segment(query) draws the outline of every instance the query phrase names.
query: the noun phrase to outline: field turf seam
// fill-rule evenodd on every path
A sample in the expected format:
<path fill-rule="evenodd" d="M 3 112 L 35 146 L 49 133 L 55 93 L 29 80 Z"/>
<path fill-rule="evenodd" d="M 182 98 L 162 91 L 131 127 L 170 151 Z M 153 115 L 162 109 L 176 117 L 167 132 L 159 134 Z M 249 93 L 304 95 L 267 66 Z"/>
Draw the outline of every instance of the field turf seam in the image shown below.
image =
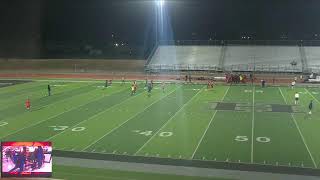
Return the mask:
<path fill-rule="evenodd" d="M 136 155 L 152 140 L 165 126 L 166 128 L 167 123 L 168 125 L 174 117 L 185 107 L 199 94 L 203 91 L 204 87 L 202 87 L 202 89 L 198 92 L 183 105 L 181 107 L 178 111 L 176 111 L 174 115 L 169 119 L 167 121 L 157 132 L 152 135 L 148 141 L 145 141 L 147 142 L 143 144 L 140 149 L 137 149 L 139 150 L 135 152 L 134 155 Z"/>
<path fill-rule="evenodd" d="M 191 157 L 191 159 L 193 159 L 199 147 L 203 140 L 203 139 L 205 136 L 208 130 L 212 123 L 215 116 L 217 112 L 217 110 L 216 110 L 211 119 L 207 127 L 198 143 Z M 221 101 L 223 101 L 228 92 L 229 92 L 230 86 L 229 86 L 224 95 Z"/>
<path fill-rule="evenodd" d="M 37 125 L 51 119 L 73 110 L 84 106 L 101 98 L 102 97 L 96 97 L 98 98 L 94 98 L 93 100 L 75 107 L 69 109 L 53 116 L 50 116 L 50 117 L 43 120 L 35 123 L 13 132 L 9 134 L 5 135 L 1 137 L 0 138 L 4 138 L 11 135 L 15 134 L 25 129 L 27 129 Z M 52 106 L 56 104 L 56 103 L 60 103 L 69 100 L 71 98 L 75 97 L 75 96 L 71 96 L 67 98 L 59 101 L 57 101 L 49 105 L 50 106 Z M 120 90 L 115 92 L 111 94 L 106 95 L 109 96 L 115 93 L 120 92 L 125 90 L 122 89 Z M 82 93 L 77 95 L 76 96 L 80 96 L 86 93 Z M 92 91 L 88 91 L 90 92 L 86 92 L 89 93 Z M 93 91 L 96 89 L 91 90 Z M 2 122 L 1 120 L 0 122 Z"/>
<path fill-rule="evenodd" d="M 112 109 L 128 101 L 134 98 L 144 94 L 143 92 L 135 96 L 132 96 L 119 103 L 112 106 L 92 116 L 87 119 L 84 120 L 80 122 L 75 125 L 74 125 L 70 128 L 73 128 L 83 123 L 100 115 L 111 109 Z M 47 139 L 47 141 L 53 138 L 66 132 L 68 131 L 63 131 Z M 112 94 L 114 94 L 113 92 Z"/>
<path fill-rule="evenodd" d="M 293 120 L 296 127 L 305 146 L 313 163 L 314 167 L 317 168 L 317 164 L 316 164 L 311 152 L 307 144 L 303 135 L 297 122 L 295 118 L 292 113 L 290 113 L 292 120 Z M 287 101 L 285 97 L 282 92 L 281 88 L 278 88 L 280 92 L 286 103 L 287 105 Z"/>
<path fill-rule="evenodd" d="M 83 147 L 82 152 L 86 151 L 88 149 L 92 146 L 97 143 L 102 139 L 110 134 L 116 130 L 121 127 L 132 119 L 145 111 L 149 108 L 154 104 L 158 102 L 171 94 L 176 91 L 177 88 L 176 88 L 163 97 L 155 101 L 149 105 L 141 111 L 140 111 L 132 116 L 132 117 L 129 118 L 125 121 L 116 127 L 114 128 L 110 131 L 106 133 L 106 134 L 94 141 L 90 144 L 84 148 Z"/>

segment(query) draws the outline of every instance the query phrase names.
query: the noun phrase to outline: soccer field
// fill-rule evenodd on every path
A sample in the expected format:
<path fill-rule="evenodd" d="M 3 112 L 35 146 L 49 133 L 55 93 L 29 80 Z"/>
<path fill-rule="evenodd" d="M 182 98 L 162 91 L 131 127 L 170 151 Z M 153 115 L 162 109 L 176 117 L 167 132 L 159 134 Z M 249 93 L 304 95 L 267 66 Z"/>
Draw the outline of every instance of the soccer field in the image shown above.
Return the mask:
<path fill-rule="evenodd" d="M 109 88 L 103 88 L 104 82 L 82 81 L 84 82 L 52 81 L 36 81 L 4 87 L 0 88 L 0 141 L 52 141 L 55 149 L 66 151 L 84 152 L 179 159 L 193 159 L 209 161 L 251 164 L 265 164 L 275 166 L 318 168 L 320 161 L 320 145 L 319 141 L 320 133 L 320 89 L 299 87 L 292 89 L 288 87 L 272 87 L 262 88 L 258 86 L 227 86 L 219 85 L 211 89 L 207 89 L 206 85 L 196 84 L 167 84 L 164 92 L 160 85 L 155 85 L 150 97 L 144 87 L 144 83 L 140 83 L 136 95 L 130 96 L 130 84 L 113 83 Z M 310 99 L 314 99 L 314 109 L 312 115 L 306 114 Z M 28 96 L 31 101 L 31 110 L 27 111 L 24 107 L 24 102 Z M 300 92 L 300 102 L 294 106 L 294 92 Z M 52 96 L 47 96 L 47 84 L 52 85 Z"/>

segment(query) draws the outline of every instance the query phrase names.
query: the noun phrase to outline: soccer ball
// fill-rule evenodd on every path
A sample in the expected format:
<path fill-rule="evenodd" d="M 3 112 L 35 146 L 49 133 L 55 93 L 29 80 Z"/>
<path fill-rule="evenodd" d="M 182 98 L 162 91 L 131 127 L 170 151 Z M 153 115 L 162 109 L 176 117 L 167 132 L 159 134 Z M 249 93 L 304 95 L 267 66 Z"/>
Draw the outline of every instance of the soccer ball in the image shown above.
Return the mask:
<path fill-rule="evenodd" d="M 310 110 L 309 114 L 311 115 L 312 113 Z"/>

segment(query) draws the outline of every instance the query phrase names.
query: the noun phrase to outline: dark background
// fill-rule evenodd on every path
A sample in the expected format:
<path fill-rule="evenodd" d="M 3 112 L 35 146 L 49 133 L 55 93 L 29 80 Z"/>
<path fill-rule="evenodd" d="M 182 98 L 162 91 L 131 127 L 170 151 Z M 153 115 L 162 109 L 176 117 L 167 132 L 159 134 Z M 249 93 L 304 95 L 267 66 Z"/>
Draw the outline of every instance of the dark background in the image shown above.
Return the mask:
<path fill-rule="evenodd" d="M 145 58 L 152 48 L 155 41 L 155 4 L 153 0 L 0 0 L 0 57 L 49 58 Z M 268 40 L 311 40 L 320 38 L 320 24 L 319 19 L 320 0 L 170 0 L 165 1 L 165 21 L 170 25 L 164 29 L 170 32 L 171 36 L 160 37 L 167 40 L 240 40 L 245 36 L 251 39 Z"/>

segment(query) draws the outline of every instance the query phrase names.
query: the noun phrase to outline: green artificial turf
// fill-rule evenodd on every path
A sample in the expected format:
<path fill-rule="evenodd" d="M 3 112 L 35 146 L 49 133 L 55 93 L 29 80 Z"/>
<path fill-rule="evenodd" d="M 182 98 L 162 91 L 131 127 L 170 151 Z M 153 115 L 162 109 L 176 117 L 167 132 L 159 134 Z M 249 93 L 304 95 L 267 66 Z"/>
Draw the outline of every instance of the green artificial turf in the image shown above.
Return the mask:
<path fill-rule="evenodd" d="M 37 81 L 0 88 L 0 134 L 0 141 L 41 141 L 48 140 L 52 141 L 55 149 L 71 151 L 82 151 L 98 153 L 110 153 L 124 155 L 161 157 L 179 159 L 195 159 L 207 161 L 219 161 L 226 162 L 264 164 L 301 167 L 318 168 L 320 161 L 320 144 L 318 140 L 320 136 L 320 88 L 309 88 L 297 87 L 293 89 L 286 87 L 272 87 L 262 88 L 258 86 L 224 86 L 220 85 L 208 90 L 205 85 L 189 84 L 167 84 L 163 92 L 161 85 L 155 85 L 150 95 L 145 88 L 144 83 L 140 83 L 136 94 L 131 96 L 130 91 L 130 83 L 125 84 L 115 83 L 110 87 L 104 88 L 104 81 L 65 82 L 61 81 Z M 289 105 L 298 112 L 276 112 L 271 108 L 275 106 L 285 107 Z M 312 115 L 306 115 L 308 104 L 314 98 L 314 109 Z M 24 110 L 24 102 L 27 96 L 31 99 L 31 111 Z M 234 106 L 235 110 L 225 109 L 215 109 L 220 101 L 222 105 Z M 294 106 L 294 92 L 299 92 L 301 97 L 298 105 Z M 53 96 L 47 97 L 47 84 L 51 84 Z"/>

